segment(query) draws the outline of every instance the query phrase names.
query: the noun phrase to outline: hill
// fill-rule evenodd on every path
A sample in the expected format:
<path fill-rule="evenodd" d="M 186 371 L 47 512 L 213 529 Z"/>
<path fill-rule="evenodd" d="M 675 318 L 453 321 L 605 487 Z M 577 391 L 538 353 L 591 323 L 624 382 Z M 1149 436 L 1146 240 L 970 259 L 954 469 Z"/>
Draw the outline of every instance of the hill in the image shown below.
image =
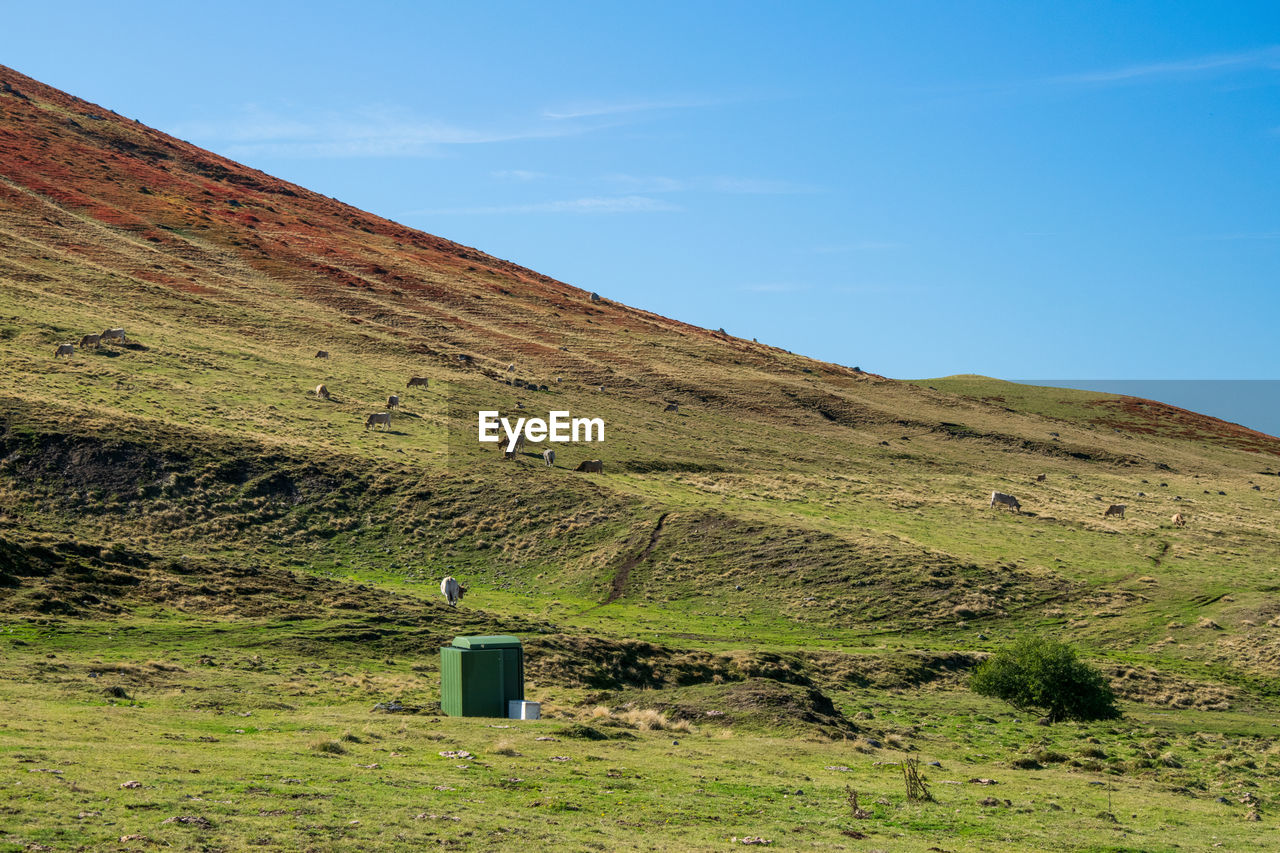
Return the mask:
<path fill-rule="evenodd" d="M 874 759 L 896 742 L 991 776 L 1036 753 L 1045 775 L 1018 785 L 1021 808 L 1089 798 L 1093 781 L 1123 782 L 1124 832 L 1154 850 L 1171 815 L 1195 812 L 1197 830 L 1244 842 L 1252 826 L 1213 799 L 1273 796 L 1275 679 L 1280 652 L 1276 537 L 1280 440 L 1152 401 L 962 377 L 905 383 L 653 315 L 287 184 L 0 67 L 0 609 L 9 620 L 0 693 L 27 721 L 0 733 L 0 748 L 12 761 L 76 765 L 88 794 L 41 774 L 39 802 L 8 801 L 39 833 L 6 835 L 3 844 L 87 844 L 138 834 L 183 844 L 184 823 L 136 832 L 130 800 L 107 779 L 122 761 L 148 768 L 157 808 L 170 809 L 248 778 L 198 831 L 211 844 L 238 847 L 263 834 L 284 848 L 393 846 L 399 836 L 463 846 L 594 845 L 714 846 L 757 825 L 830 847 L 850 837 L 842 784 L 887 790 Z M 413 808 L 421 792 L 396 792 L 429 768 L 451 790 L 468 776 L 425 759 L 428 742 L 471 747 L 491 734 L 473 721 L 369 718 L 368 706 L 391 698 L 426 709 L 437 699 L 434 647 L 456 633 L 495 630 L 526 637 L 533 688 L 554 716 L 597 722 L 606 740 L 494 744 L 461 822 L 397 818 L 371 836 L 343 816 Z M 986 652 L 1031 629 L 1076 641 L 1111 674 L 1133 723 L 1050 733 L 961 689 L 964 673 Z M 999 849 L 1028 831 L 1008 805 L 978 806 L 980 789 L 962 789 L 963 819 L 890 798 L 859 828 L 912 848 Z M 532 445 L 511 461 L 474 439 L 478 409 L 525 417 L 556 409 L 605 420 L 605 443 L 562 447 L 551 469 Z M 362 796 L 318 806 L 312 822 L 284 829 L 278 804 L 298 777 L 323 801 L 348 781 L 351 751 L 384 773 L 358 783 Z M 1111 843 L 1115 823 L 1079 828 L 1049 814 L 1035 844 Z M 569 813 L 562 829 L 514 815 L 500 832 L 486 814 L 544 809 L 602 813 L 595 831 Z M 666 751 L 676 725 L 708 772 L 694 781 Z M 55 357 L 58 345 L 119 326 L 129 338 Z M 443 574 L 461 578 L 470 594 L 456 613 L 437 599 Z M 216 775 L 196 789 L 172 767 L 208 762 Z M 394 392 L 402 401 L 387 430 L 364 427 Z M 94 718 L 115 732 L 111 748 L 90 756 Z M 995 489 L 1019 496 L 1021 515 L 986 506 Z M 594 759 L 610 774 L 586 773 L 545 761 Z M 68 808 L 98 814 L 69 828 L 57 816 Z M 541 790 L 515 780 L 536 757 Z M 673 837 L 667 806 L 694 835 Z M 715 796 L 737 804 L 732 828 Z M 1128 505 L 1124 519 L 1103 517 L 1109 504 Z M 571 470 L 598 457 L 603 475 Z"/>

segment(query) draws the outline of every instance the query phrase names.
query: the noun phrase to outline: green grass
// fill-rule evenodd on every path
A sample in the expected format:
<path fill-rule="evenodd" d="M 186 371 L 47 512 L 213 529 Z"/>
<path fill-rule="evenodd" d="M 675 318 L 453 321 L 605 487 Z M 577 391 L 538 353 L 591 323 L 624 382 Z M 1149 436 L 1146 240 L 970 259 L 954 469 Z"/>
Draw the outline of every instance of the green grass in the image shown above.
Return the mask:
<path fill-rule="evenodd" d="M 1220 841 L 1229 849 L 1267 849 L 1275 830 L 1247 820 L 1246 794 L 1269 800 L 1280 765 L 1274 725 L 1238 713 L 1157 713 L 1131 705 L 1123 722 L 1045 728 L 961 690 L 927 690 L 911 695 L 851 690 L 840 701 L 864 732 L 847 740 L 775 735 L 698 719 L 690 732 L 630 729 L 618 718 L 573 710 L 580 691 L 551 690 L 550 719 L 527 722 L 370 713 L 374 703 L 392 698 L 424 706 L 439 698 L 429 656 L 412 647 L 380 648 L 377 660 L 357 649 L 328 645 L 322 654 L 299 654 L 298 639 L 312 635 L 299 623 L 228 626 L 194 620 L 168 618 L 21 628 L 4 634 L 0 762 L 6 763 L 4 849 L 115 846 L 129 834 L 182 848 L 363 849 L 429 844 L 498 850 L 554 845 L 557 849 L 720 849 L 734 836 L 764 836 L 783 848 L 847 849 L 853 829 L 882 849 L 1199 849 Z M 925 770 L 937 803 L 907 804 L 897 763 L 907 753 L 942 764 Z M 575 714 L 611 738 L 597 742 L 569 737 L 563 731 Z M 872 817 L 853 821 L 844 800 L 848 784 Z M 1009 764 L 1021 756 L 1048 758 L 1041 770 L 1015 770 Z M 209 631 L 220 632 L 215 661 L 206 660 Z M 111 699 L 104 690 L 123 685 L 131 700 Z M 441 758 L 447 750 L 466 750 L 474 759 Z M 209 823 L 164 823 L 182 815 Z M 972 778 L 995 778 L 994 787 L 969 783 Z"/>
<path fill-rule="evenodd" d="M 0 206 L 0 714 L 0 848 L 96 849 L 164 844 L 191 849 L 723 849 L 733 837 L 766 836 L 776 849 L 1023 850 L 1273 849 L 1279 656 L 1276 442 L 1203 418 L 1111 395 L 1023 386 L 972 376 L 898 383 L 649 315 L 282 185 L 108 116 L 89 137 L 65 122 L 89 107 L 19 82 L 31 102 L 4 97 L 24 182 Z M 1123 721 L 1045 728 L 963 688 L 972 662 L 1030 630 L 1069 640 L 1105 670 L 1124 701 Z M 549 719 L 527 724 L 436 717 L 436 648 L 456 633 L 518 633 L 527 643 L 531 695 Z M 554 408 L 606 419 L 605 444 L 560 449 L 552 470 L 531 449 L 513 462 L 473 440 L 478 408 L 529 416 Z M 926 769 L 938 803 L 907 804 L 895 764 L 906 750 L 943 765 Z M 54 360 L 55 345 L 110 326 L 125 326 L 132 342 Z M 439 603 L 438 583 L 451 573 L 470 590 L 458 612 Z M 404 401 L 389 431 L 363 429 L 392 392 Z M 393 698 L 428 710 L 405 718 L 369 713 L 375 703 Z M 556 733 L 574 723 L 621 735 L 594 742 Z M 1019 496 L 1022 515 L 987 507 L 993 489 Z M 508 363 L 547 392 L 506 385 Z M 571 470 L 592 457 L 605 460 L 603 476 Z M 850 817 L 846 784 L 872 817 Z M 1103 518 L 1110 503 L 1128 504 L 1125 520 Z M 163 157 L 116 157 L 138 145 Z M 429 376 L 430 388 L 405 388 L 408 376 Z M 474 761 L 439 757 L 464 748 Z"/>

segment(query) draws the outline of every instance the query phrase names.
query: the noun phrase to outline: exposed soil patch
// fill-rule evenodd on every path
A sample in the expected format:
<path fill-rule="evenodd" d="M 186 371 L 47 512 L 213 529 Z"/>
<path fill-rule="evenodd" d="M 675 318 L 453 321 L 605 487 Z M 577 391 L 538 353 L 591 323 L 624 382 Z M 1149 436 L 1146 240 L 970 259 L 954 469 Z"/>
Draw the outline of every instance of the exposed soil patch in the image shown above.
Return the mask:
<path fill-rule="evenodd" d="M 549 634 L 526 638 L 527 666 L 538 680 L 570 686 L 612 690 L 634 688 L 662 688 L 714 682 L 725 683 L 761 678 L 788 684 L 839 689 L 870 686 L 885 689 L 957 684 L 986 654 L 979 652 L 942 651 L 910 651 L 887 655 L 861 655 L 830 652 L 798 652 L 734 651 L 722 653 L 675 649 L 663 645 L 632 640 L 564 634 Z"/>
<path fill-rule="evenodd" d="M 626 559 L 618 568 L 613 579 L 610 592 L 606 603 L 615 601 L 624 594 L 632 570 L 647 558 L 656 546 L 664 524 L 669 513 L 663 513 L 658 519 L 647 543 L 643 549 L 635 555 Z"/>
<path fill-rule="evenodd" d="M 98 490 L 118 496 L 133 495 L 142 484 L 160 481 L 168 469 L 186 466 L 189 460 L 185 455 L 121 440 L 106 440 L 74 435 L 16 433 L 9 424 L 4 424 L 0 437 L 0 457 L 3 461 L 5 473 L 27 483 L 58 484 L 70 490 Z"/>

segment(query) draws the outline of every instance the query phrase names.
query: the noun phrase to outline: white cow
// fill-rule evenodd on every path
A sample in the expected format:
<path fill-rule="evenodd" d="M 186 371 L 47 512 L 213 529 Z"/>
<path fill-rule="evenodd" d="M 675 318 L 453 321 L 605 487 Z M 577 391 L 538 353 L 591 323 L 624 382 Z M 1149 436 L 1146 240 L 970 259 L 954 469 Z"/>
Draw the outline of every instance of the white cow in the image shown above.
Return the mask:
<path fill-rule="evenodd" d="M 1009 507 L 1015 511 L 1020 513 L 1020 502 L 1013 496 L 993 490 L 990 501 L 990 507 L 994 507 L 998 504 Z"/>
<path fill-rule="evenodd" d="M 450 606 L 456 606 L 462 599 L 466 591 L 453 576 L 447 576 L 442 580 L 441 587 L 441 591 Z"/>
<path fill-rule="evenodd" d="M 553 448 L 548 448 L 543 451 L 543 456 L 546 467 L 554 467 L 555 461 L 555 452 Z"/>

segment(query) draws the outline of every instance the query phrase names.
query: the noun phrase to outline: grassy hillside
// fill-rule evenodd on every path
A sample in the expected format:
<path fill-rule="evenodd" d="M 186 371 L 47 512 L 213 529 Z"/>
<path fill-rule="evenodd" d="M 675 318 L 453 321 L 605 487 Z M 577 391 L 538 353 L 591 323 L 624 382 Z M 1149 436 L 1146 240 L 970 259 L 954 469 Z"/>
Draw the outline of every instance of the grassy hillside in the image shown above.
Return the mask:
<path fill-rule="evenodd" d="M 904 383 L 648 314 L 261 174 L 0 68 L 0 690 L 5 702 L 0 755 L 19 779 L 0 790 L 5 849 L 170 843 L 181 847 L 359 849 L 430 841 L 463 848 L 706 849 L 758 834 L 783 847 L 914 849 L 1163 849 L 1274 844 L 1265 818 L 1274 797 L 1280 578 L 1280 440 L 1147 400 L 962 377 Z M 1045 727 L 964 690 L 965 674 L 983 654 L 1028 630 L 1073 640 L 1112 677 L 1127 713 L 1120 723 Z M 547 702 L 548 721 L 522 725 L 439 718 L 435 648 L 456 633 L 520 633 L 530 653 L 531 697 Z M 605 444 L 560 447 L 549 470 L 533 445 L 511 462 L 474 439 L 479 408 L 525 417 L 559 409 L 606 420 Z M 909 750 L 943 765 L 928 770 L 939 804 L 906 804 L 895 763 Z M 130 340 L 54 358 L 55 347 L 109 327 L 125 327 Z M 445 573 L 471 590 L 457 613 L 438 600 Z M 363 428 L 393 392 L 403 401 L 388 430 Z M 994 489 L 1018 496 L 1021 515 L 986 506 Z M 402 716 L 368 711 L 391 698 L 425 711 Z M 859 791 L 872 816 L 851 818 L 844 785 Z M 1102 516 L 1111 503 L 1128 505 L 1124 520 Z M 461 748 L 477 759 L 445 760 L 438 752 Z M 576 738 L 575 720 L 608 737 Z M 599 457 L 604 475 L 571 470 Z"/>

